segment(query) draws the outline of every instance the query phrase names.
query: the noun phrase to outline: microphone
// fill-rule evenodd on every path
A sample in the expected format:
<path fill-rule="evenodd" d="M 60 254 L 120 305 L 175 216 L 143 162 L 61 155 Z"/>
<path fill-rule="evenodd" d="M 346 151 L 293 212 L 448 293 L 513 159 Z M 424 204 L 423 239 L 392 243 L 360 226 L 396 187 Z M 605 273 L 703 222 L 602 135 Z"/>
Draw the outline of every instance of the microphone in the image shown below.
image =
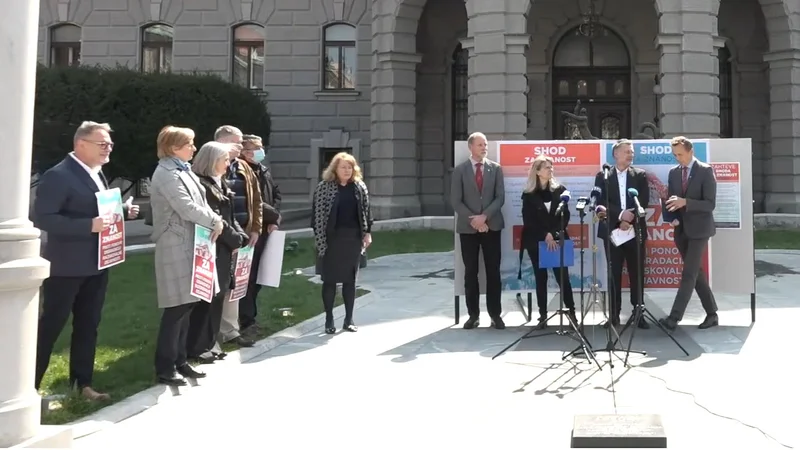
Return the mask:
<path fill-rule="evenodd" d="M 602 192 L 601 188 L 600 188 L 596 186 L 594 187 L 593 187 L 590 193 L 590 202 L 589 204 L 591 209 L 594 209 L 596 205 L 597 201 L 600 196 Z"/>
<path fill-rule="evenodd" d="M 644 210 L 641 205 L 639 201 L 638 196 L 639 194 L 637 189 L 633 188 L 627 188 L 627 193 L 633 197 L 636 207 L 637 213 L 640 217 L 645 215 L 644 214 Z"/>
<path fill-rule="evenodd" d="M 610 175 L 611 170 L 611 166 L 608 164 L 603 164 L 602 169 L 604 175 L 604 179 L 608 179 Z"/>
<path fill-rule="evenodd" d="M 570 191 L 565 191 L 561 194 L 560 198 L 561 202 L 555 212 L 555 215 L 557 216 L 562 213 L 561 212 L 565 205 L 569 203 L 571 196 L 571 195 Z"/>

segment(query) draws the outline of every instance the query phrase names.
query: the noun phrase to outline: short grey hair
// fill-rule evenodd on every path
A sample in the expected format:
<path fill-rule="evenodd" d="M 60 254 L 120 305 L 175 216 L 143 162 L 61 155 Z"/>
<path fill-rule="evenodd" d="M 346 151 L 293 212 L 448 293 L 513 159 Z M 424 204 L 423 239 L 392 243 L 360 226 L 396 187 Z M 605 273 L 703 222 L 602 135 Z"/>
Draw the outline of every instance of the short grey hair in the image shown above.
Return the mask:
<path fill-rule="evenodd" d="M 612 154 L 618 149 L 626 145 L 633 146 L 633 141 L 632 141 L 628 139 L 621 139 L 615 143 L 612 148 Z"/>
<path fill-rule="evenodd" d="M 484 133 L 478 132 L 474 132 L 468 137 L 467 141 L 468 145 L 472 145 L 477 138 L 480 137 L 484 139 L 488 144 L 488 140 Z"/>
<path fill-rule="evenodd" d="M 218 128 L 215 132 L 214 136 L 214 140 L 218 141 L 227 137 L 232 136 L 243 136 L 243 133 L 237 128 L 233 126 L 229 125 L 223 125 Z"/>
<path fill-rule="evenodd" d="M 214 141 L 205 143 L 194 157 L 192 161 L 192 171 L 198 175 L 207 177 L 216 176 L 214 169 L 217 163 L 221 159 L 229 159 L 229 153 L 231 144 L 226 144 Z"/>
<path fill-rule="evenodd" d="M 101 123 L 90 121 L 83 121 L 74 134 L 73 143 L 77 143 L 77 141 L 85 139 L 95 132 L 99 130 L 103 130 L 109 133 L 113 131 L 111 127 L 108 123 Z"/>

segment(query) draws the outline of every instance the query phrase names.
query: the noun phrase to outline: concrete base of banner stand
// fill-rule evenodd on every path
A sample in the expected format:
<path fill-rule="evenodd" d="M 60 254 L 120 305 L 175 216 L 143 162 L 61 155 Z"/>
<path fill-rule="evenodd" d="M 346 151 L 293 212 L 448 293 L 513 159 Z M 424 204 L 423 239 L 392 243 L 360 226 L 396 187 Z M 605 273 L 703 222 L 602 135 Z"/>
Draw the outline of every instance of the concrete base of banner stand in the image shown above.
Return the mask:
<path fill-rule="evenodd" d="M 640 414 L 636 415 L 579 415 L 575 416 L 574 424 L 571 441 L 571 448 L 667 448 L 667 437 L 660 416 Z"/>

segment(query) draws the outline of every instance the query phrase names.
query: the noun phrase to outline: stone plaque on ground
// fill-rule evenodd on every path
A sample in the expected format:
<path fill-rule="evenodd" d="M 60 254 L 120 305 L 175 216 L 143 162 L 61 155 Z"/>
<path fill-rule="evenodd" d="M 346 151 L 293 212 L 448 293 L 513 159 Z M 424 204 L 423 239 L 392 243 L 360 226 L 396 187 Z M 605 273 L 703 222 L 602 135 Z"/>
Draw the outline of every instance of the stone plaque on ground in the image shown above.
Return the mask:
<path fill-rule="evenodd" d="M 633 415 L 610 415 L 576 415 L 571 440 L 571 448 L 667 448 L 667 440 L 660 415 L 637 414 Z"/>

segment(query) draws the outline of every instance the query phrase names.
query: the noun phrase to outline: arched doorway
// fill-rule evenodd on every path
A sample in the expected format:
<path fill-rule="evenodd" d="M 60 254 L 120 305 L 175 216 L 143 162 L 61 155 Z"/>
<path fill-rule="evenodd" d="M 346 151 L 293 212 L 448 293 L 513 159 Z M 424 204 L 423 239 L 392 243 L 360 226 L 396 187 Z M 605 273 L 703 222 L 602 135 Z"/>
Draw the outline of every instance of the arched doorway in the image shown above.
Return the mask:
<path fill-rule="evenodd" d="M 631 136 L 631 73 L 629 53 L 625 44 L 617 34 L 607 29 L 590 39 L 582 34 L 575 28 L 564 35 L 556 46 L 553 56 L 552 97 L 553 139 L 575 139 L 576 129 L 566 121 L 561 111 L 573 112 L 578 99 L 586 110 L 589 128 L 594 136 L 604 139 L 617 139 Z"/>

